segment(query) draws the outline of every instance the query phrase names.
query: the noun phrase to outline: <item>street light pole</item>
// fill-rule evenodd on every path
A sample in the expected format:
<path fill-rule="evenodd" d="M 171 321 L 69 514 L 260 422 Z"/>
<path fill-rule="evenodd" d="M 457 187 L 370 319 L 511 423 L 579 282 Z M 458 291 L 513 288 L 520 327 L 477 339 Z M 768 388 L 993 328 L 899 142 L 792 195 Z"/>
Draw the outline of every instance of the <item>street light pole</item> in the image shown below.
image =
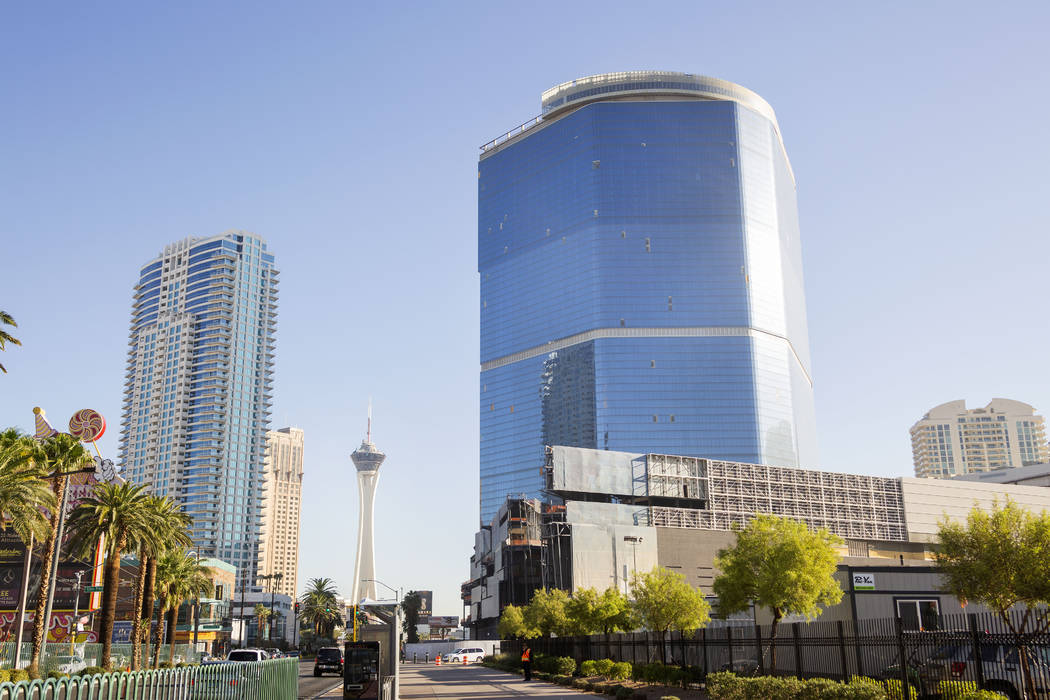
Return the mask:
<path fill-rule="evenodd" d="M 75 650 L 76 633 L 77 631 L 79 611 L 79 598 L 81 587 L 81 582 L 84 571 L 79 569 L 75 574 L 77 580 L 75 586 L 75 594 L 74 598 L 75 602 L 74 613 L 70 626 L 70 657 L 74 656 Z"/>
<path fill-rule="evenodd" d="M 193 650 L 195 654 L 197 651 L 199 630 L 200 608 L 200 594 L 198 590 L 195 595 L 194 612 Z M 197 569 L 200 570 L 200 556 L 199 552 L 195 552 Z"/>

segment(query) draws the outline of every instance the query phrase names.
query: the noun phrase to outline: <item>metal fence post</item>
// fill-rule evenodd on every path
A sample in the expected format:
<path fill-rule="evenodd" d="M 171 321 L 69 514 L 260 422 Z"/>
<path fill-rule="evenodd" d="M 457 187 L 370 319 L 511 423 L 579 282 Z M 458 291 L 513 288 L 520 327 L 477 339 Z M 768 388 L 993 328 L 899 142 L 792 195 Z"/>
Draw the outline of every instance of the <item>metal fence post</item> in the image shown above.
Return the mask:
<path fill-rule="evenodd" d="M 734 671 L 733 662 L 732 635 L 732 627 L 728 624 L 725 628 L 726 632 L 726 637 L 728 657 L 728 671 Z"/>
<path fill-rule="evenodd" d="M 759 624 L 754 624 L 755 636 L 755 645 L 757 657 L 758 669 L 760 675 L 765 675 L 765 667 L 761 639 L 761 630 Z M 776 669 L 773 667 L 770 671 L 772 676 L 776 674 Z M 771 644 L 773 643 L 771 639 Z"/>
<path fill-rule="evenodd" d="M 798 623 L 792 623 L 793 644 L 796 675 L 796 679 L 803 680 L 802 657 L 800 644 L 799 625 Z"/>
<path fill-rule="evenodd" d="M 701 631 L 702 657 L 703 661 L 702 666 L 702 671 L 705 677 L 709 670 L 708 665 L 707 643 L 706 636 L 706 628 L 702 628 Z"/>
<path fill-rule="evenodd" d="M 840 654 L 840 658 L 843 680 L 846 681 L 850 680 L 851 675 L 848 668 L 845 641 L 844 626 L 843 620 L 837 620 L 837 629 Z"/>
<path fill-rule="evenodd" d="M 900 676 L 902 685 L 901 690 L 901 697 L 907 700 L 911 700 L 910 686 L 908 672 L 908 666 L 904 641 L 902 622 L 899 616 L 894 618 L 899 656 Z"/>
<path fill-rule="evenodd" d="M 977 685 L 978 689 L 983 689 L 985 685 L 985 681 L 980 639 L 981 634 L 978 627 L 976 615 L 970 612 L 968 618 L 973 648 L 973 653 L 974 665 L 976 669 L 977 681 Z"/>
<path fill-rule="evenodd" d="M 860 634 L 857 621 L 852 621 L 853 631 L 852 639 L 856 660 L 857 676 L 865 676 L 863 661 L 863 656 L 860 641 Z"/>

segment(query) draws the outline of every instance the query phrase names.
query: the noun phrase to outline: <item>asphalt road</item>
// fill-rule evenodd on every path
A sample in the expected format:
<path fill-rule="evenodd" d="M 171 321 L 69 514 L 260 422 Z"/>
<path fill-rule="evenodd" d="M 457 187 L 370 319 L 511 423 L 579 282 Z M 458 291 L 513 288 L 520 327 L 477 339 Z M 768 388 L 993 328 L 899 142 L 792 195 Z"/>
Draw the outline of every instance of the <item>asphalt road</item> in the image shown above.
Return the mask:
<path fill-rule="evenodd" d="M 298 700 L 311 700 L 322 697 L 331 690 L 338 689 L 340 692 L 333 694 L 337 697 L 341 697 L 341 690 L 342 679 L 338 675 L 329 673 L 319 677 L 313 677 L 314 660 L 300 660 L 299 666 L 298 695 Z"/>

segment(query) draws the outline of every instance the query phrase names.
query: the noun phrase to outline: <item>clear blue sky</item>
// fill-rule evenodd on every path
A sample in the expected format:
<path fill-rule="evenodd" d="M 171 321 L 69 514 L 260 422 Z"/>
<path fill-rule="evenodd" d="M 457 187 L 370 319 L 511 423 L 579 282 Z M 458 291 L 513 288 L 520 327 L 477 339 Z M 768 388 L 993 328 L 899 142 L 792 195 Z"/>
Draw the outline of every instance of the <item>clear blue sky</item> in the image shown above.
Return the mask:
<path fill-rule="evenodd" d="M 356 522 L 356 488 L 348 455 L 364 435 L 367 396 L 375 397 L 375 442 L 388 453 L 377 497 L 377 575 L 392 587 L 435 589 L 435 612 L 456 615 L 478 516 L 478 308 L 476 262 L 476 166 L 479 145 L 539 113 L 540 92 L 565 80 L 601 72 L 652 68 L 708 74 L 740 83 L 764 96 L 776 109 L 798 182 L 822 468 L 887 475 L 911 474 L 908 427 L 932 405 L 960 397 L 976 404 L 1001 395 L 1049 409 L 1047 296 L 1050 250 L 1047 3 L 881 3 L 413 3 L 38 3 L 4 3 L 0 15 L 0 307 L 16 316 L 23 345 L 0 356 L 0 426 L 31 427 L 32 406 L 43 405 L 57 426 L 82 406 L 98 408 L 111 421 L 103 451 L 116 454 L 131 295 L 139 267 L 173 240 L 240 227 L 266 237 L 282 272 L 273 424 L 301 426 L 307 434 L 300 578 L 331 576 L 349 593 Z"/>

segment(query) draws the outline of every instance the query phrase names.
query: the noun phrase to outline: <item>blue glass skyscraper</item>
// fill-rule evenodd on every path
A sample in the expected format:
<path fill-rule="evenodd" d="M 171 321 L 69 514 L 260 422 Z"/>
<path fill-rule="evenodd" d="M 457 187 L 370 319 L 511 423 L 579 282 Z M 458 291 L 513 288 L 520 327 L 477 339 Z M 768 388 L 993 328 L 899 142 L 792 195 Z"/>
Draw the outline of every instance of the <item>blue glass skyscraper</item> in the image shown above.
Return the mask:
<path fill-rule="evenodd" d="M 481 277 L 480 492 L 482 523 L 487 523 L 508 495 L 538 495 L 545 445 L 555 444 L 632 452 L 658 452 L 792 466 L 816 465 L 816 442 L 795 183 L 772 108 L 759 95 L 729 82 L 696 75 L 664 72 L 631 72 L 599 75 L 560 85 L 543 94 L 541 116 L 482 147 L 478 176 L 478 264 Z"/>
<path fill-rule="evenodd" d="M 247 583 L 254 584 L 257 570 L 266 441 L 270 412 L 278 272 L 263 240 L 253 234 L 236 231 L 205 238 L 189 238 L 166 246 L 162 254 L 142 267 L 134 293 L 122 423 L 120 453 L 125 475 L 135 482 L 149 484 L 155 494 L 171 496 L 192 519 L 191 534 L 201 557 L 216 557 L 237 566 Z"/>

